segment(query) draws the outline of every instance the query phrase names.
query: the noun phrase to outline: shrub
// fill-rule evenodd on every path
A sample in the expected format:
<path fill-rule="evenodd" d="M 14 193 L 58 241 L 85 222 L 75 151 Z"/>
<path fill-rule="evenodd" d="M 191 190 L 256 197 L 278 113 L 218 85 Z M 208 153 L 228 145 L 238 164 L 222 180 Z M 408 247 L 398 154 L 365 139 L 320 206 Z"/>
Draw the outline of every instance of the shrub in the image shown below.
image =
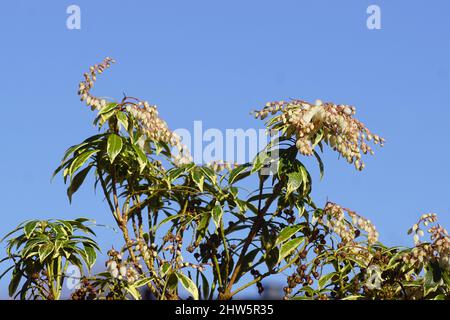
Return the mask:
<path fill-rule="evenodd" d="M 156 107 L 138 99 L 126 96 L 117 102 L 95 97 L 91 92 L 97 76 L 105 71 L 114 61 L 108 58 L 101 63 L 90 68 L 79 88 L 79 96 L 97 113 L 94 123 L 100 132 L 69 148 L 55 174 L 61 173 L 68 186 L 67 193 L 70 201 L 91 171 L 95 177 L 95 183 L 102 191 L 112 215 L 123 237 L 123 247 L 109 250 L 105 272 L 94 276 L 84 275 L 80 288 L 73 293 L 73 299 L 141 299 L 141 288 L 146 287 L 155 299 L 179 299 L 188 295 L 195 299 L 230 299 L 251 286 L 256 286 L 261 294 L 264 289 L 262 281 L 277 274 L 289 273 L 284 291 L 286 299 L 448 299 L 450 295 L 449 238 L 446 231 L 438 225 L 434 214 L 423 215 L 409 232 L 414 233 L 415 246 L 411 248 L 388 247 L 379 242 L 375 225 L 358 213 L 331 202 L 320 208 L 311 198 L 312 178 L 302 159 L 313 155 L 317 161 L 322 175 L 325 168 L 319 154 L 327 145 L 358 170 L 364 170 L 363 156 L 371 154 L 374 145 L 383 145 L 385 141 L 356 119 L 354 107 L 318 101 L 314 103 L 298 100 L 271 102 L 255 114 L 255 118 L 266 119 L 266 128 L 280 134 L 251 163 L 237 164 L 218 162 L 207 165 L 194 164 L 188 150 L 160 117 Z M 84 220 L 66 221 L 52 222 L 36 221 L 21 225 L 22 235 L 9 240 L 7 261 L 12 262 L 13 274 L 9 292 L 13 295 L 21 279 L 26 280 L 19 296 L 23 298 L 59 299 L 65 266 L 70 262 L 83 269 L 81 261 L 90 268 L 95 260 L 97 247 L 94 241 L 74 235 L 76 230 L 92 232 L 83 225 Z M 244 181 L 253 181 L 258 180 L 255 192 L 247 193 L 242 186 Z M 422 241 L 424 230 L 430 223 L 430 239 Z"/>

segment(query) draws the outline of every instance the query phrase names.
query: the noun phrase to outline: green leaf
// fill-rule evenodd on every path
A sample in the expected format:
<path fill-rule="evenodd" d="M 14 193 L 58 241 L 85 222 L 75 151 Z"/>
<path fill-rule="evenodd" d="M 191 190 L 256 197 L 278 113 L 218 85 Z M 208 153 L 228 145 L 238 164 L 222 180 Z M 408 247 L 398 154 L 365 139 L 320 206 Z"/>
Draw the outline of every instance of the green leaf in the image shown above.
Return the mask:
<path fill-rule="evenodd" d="M 100 115 L 94 120 L 94 124 L 95 126 L 99 125 L 99 129 L 100 128 L 112 117 L 116 115 L 116 111 L 115 110 L 111 110 L 111 111 L 104 113 Z"/>
<path fill-rule="evenodd" d="M 318 153 L 314 150 L 313 149 L 313 153 L 317 160 L 319 165 L 320 175 L 320 179 L 322 179 L 324 175 L 324 165 L 322 160 Z"/>
<path fill-rule="evenodd" d="M 293 172 L 288 174 L 288 179 L 286 195 L 287 196 L 294 191 L 298 189 L 301 185 L 303 181 L 302 175 L 301 172 Z"/>
<path fill-rule="evenodd" d="M 70 155 L 84 147 L 90 144 L 87 142 L 83 142 L 81 143 L 73 146 L 67 149 L 62 160 L 63 163 Z"/>
<path fill-rule="evenodd" d="M 177 272 L 176 275 L 179 280 L 185 289 L 191 294 L 195 301 L 199 299 L 199 294 L 198 289 L 194 282 L 188 277 L 182 273 L 181 272 Z"/>
<path fill-rule="evenodd" d="M 175 219 L 177 219 L 183 216 L 184 214 L 180 213 L 182 214 L 172 215 L 171 215 L 162 220 L 156 227 L 156 230 L 160 228 L 160 227 L 166 223 Z"/>
<path fill-rule="evenodd" d="M 89 270 L 92 268 L 95 263 L 97 256 L 97 254 L 96 249 L 89 245 L 85 245 L 84 248 L 84 250 L 86 254 L 86 260 Z"/>
<path fill-rule="evenodd" d="M 56 240 L 54 246 L 54 255 L 59 255 L 59 251 L 67 242 L 66 240 L 62 241 L 60 240 Z"/>
<path fill-rule="evenodd" d="M 273 196 L 273 194 L 271 193 L 267 193 L 265 194 L 258 194 L 251 197 L 246 201 L 251 202 L 267 199 Z"/>
<path fill-rule="evenodd" d="M 239 199 L 235 199 L 235 201 L 238 206 L 241 213 L 245 213 L 246 212 L 248 207 L 248 203 L 246 201 Z"/>
<path fill-rule="evenodd" d="M 142 173 L 146 166 L 148 161 L 147 157 L 144 152 L 143 152 L 139 146 L 133 144 L 132 146 L 137 156 L 137 160 L 139 164 L 140 168 L 140 173 Z"/>
<path fill-rule="evenodd" d="M 178 284 L 178 276 L 171 270 L 167 277 L 167 288 L 170 290 L 175 290 L 177 288 Z"/>
<path fill-rule="evenodd" d="M 258 171 L 264 166 L 266 161 L 269 157 L 267 153 L 268 152 L 262 151 L 256 156 L 253 162 L 253 166 L 251 170 L 251 174 L 252 174 Z"/>
<path fill-rule="evenodd" d="M 116 109 L 117 104 L 115 103 L 109 103 L 98 112 L 98 115 L 102 115 L 107 113 L 114 109 L 115 107 Z"/>
<path fill-rule="evenodd" d="M 112 163 L 113 163 L 115 159 L 122 149 L 123 145 L 122 138 L 115 134 L 110 134 L 107 141 L 107 152 L 109 156 L 111 164 Z"/>
<path fill-rule="evenodd" d="M 278 247 L 273 247 L 265 256 L 265 262 L 267 266 L 270 271 L 278 264 L 280 253 L 280 251 Z"/>
<path fill-rule="evenodd" d="M 311 297 L 309 297 L 305 295 L 303 296 L 295 296 L 290 298 L 289 300 L 295 300 L 297 301 L 302 300 L 300 301 L 309 300 L 313 300 L 313 298 Z"/>
<path fill-rule="evenodd" d="M 10 297 L 12 297 L 16 291 L 21 280 L 22 276 L 21 272 L 17 266 L 13 271 L 12 276 L 10 283 L 8 287 L 8 292 Z"/>
<path fill-rule="evenodd" d="M 215 205 L 212 211 L 212 217 L 215 224 L 218 229 L 220 227 L 220 223 L 223 215 L 223 210 L 221 204 L 220 206 L 220 202 L 216 201 Z"/>
<path fill-rule="evenodd" d="M 27 238 L 30 238 L 31 235 L 36 228 L 40 222 L 39 220 L 35 220 L 28 222 L 24 227 L 24 232 Z"/>
<path fill-rule="evenodd" d="M 441 271 L 438 262 L 431 262 L 430 264 L 426 266 L 426 269 L 424 281 L 424 295 L 425 297 L 432 292 L 435 292 L 439 287 L 438 281 L 439 283 L 441 279 Z"/>
<path fill-rule="evenodd" d="M 211 183 L 216 184 L 217 182 L 217 178 L 214 172 L 211 168 L 205 167 L 200 167 L 200 169 L 203 173 L 204 175 Z"/>
<path fill-rule="evenodd" d="M 209 298 L 210 288 L 209 283 L 205 275 L 201 272 L 199 272 L 201 276 L 202 280 L 202 289 L 203 299 L 206 300 Z"/>
<path fill-rule="evenodd" d="M 171 266 L 168 262 L 164 262 L 161 266 L 160 269 L 161 277 L 163 277 L 170 271 L 172 267 Z"/>
<path fill-rule="evenodd" d="M 139 292 L 134 285 L 131 285 L 125 288 L 132 296 L 135 300 L 140 300 L 141 298 L 141 296 Z"/>
<path fill-rule="evenodd" d="M 201 218 L 200 222 L 198 223 L 197 230 L 197 237 L 196 242 L 198 243 L 202 240 L 205 235 L 208 228 L 211 217 L 211 212 L 205 212 Z"/>
<path fill-rule="evenodd" d="M 299 238 L 296 238 L 289 241 L 282 245 L 280 249 L 280 253 L 279 257 L 278 262 L 279 263 L 296 249 L 304 240 L 303 236 Z"/>
<path fill-rule="evenodd" d="M 321 289 L 325 286 L 330 279 L 336 274 L 335 272 L 331 272 L 331 273 L 325 275 L 321 277 L 318 281 L 318 288 Z"/>
<path fill-rule="evenodd" d="M 35 234 L 35 236 L 27 241 L 23 249 L 19 254 L 23 257 L 21 258 L 27 259 L 31 253 L 31 255 L 37 254 L 37 251 L 39 247 L 43 244 L 47 243 L 49 240 L 47 236 L 40 236 L 42 235 L 36 236 Z"/>
<path fill-rule="evenodd" d="M 195 170 L 191 171 L 191 175 L 193 180 L 199 188 L 200 191 L 203 192 L 204 176 L 202 173 L 202 171 L 198 169 L 193 169 Z"/>
<path fill-rule="evenodd" d="M 442 278 L 445 284 L 450 287 L 450 271 L 444 270 L 442 272 Z"/>
<path fill-rule="evenodd" d="M 315 147 L 316 146 L 320 143 L 323 137 L 324 133 L 323 129 L 320 129 L 316 135 L 314 139 L 314 141 L 312 146 L 313 150 Z M 316 152 L 314 150 L 312 151 Z"/>
<path fill-rule="evenodd" d="M 147 278 L 140 279 L 136 281 L 133 285 L 134 285 L 134 287 L 138 288 L 146 285 L 152 281 L 152 278 L 146 277 Z"/>
<path fill-rule="evenodd" d="M 236 198 L 238 195 L 238 188 L 236 187 L 230 186 L 229 189 L 229 193 L 234 197 L 232 198 Z"/>
<path fill-rule="evenodd" d="M 348 296 L 344 298 L 341 299 L 343 300 L 357 300 L 365 297 L 361 296 L 362 295 L 351 295 L 349 296 Z"/>
<path fill-rule="evenodd" d="M 68 175 L 72 176 L 79 168 L 83 166 L 88 159 L 94 154 L 98 152 L 100 150 L 90 150 L 92 151 L 88 151 L 84 152 L 76 157 L 68 169 L 67 172 Z"/>
<path fill-rule="evenodd" d="M 53 244 L 52 243 L 48 243 L 41 246 L 38 251 L 39 257 L 40 262 L 42 263 L 52 252 L 54 248 Z"/>
<path fill-rule="evenodd" d="M 289 239 L 294 235 L 300 230 L 304 227 L 301 225 L 296 225 L 294 226 L 289 226 L 284 228 L 279 234 L 275 242 L 275 245 L 277 245 L 284 242 Z"/>
<path fill-rule="evenodd" d="M 92 166 L 91 165 L 85 168 L 76 175 L 73 177 L 67 190 L 67 195 L 69 199 L 69 203 L 70 201 L 71 203 L 73 194 L 77 191 L 84 181 Z"/>
<path fill-rule="evenodd" d="M 172 182 L 179 178 L 185 171 L 184 168 L 180 167 L 180 168 L 175 167 L 173 168 L 167 172 L 169 178 Z"/>
<path fill-rule="evenodd" d="M 68 231 L 63 225 L 59 224 L 55 224 L 51 223 L 49 225 L 54 232 L 56 233 L 56 237 L 64 237 L 68 236 Z"/>
<path fill-rule="evenodd" d="M 162 151 L 163 153 L 164 154 L 169 155 L 171 152 L 169 146 L 165 143 L 161 141 L 153 140 L 153 142 L 155 146 L 156 150 L 155 149 L 156 155 L 159 155 Z"/>
<path fill-rule="evenodd" d="M 235 182 L 236 182 L 249 175 L 250 175 L 250 172 L 246 172 L 242 173 L 248 168 L 248 165 L 242 165 L 235 168 L 230 172 L 228 180 L 228 184 L 231 185 Z"/>
<path fill-rule="evenodd" d="M 261 249 L 257 248 L 249 252 L 245 255 L 242 261 L 242 266 L 241 273 L 238 277 L 238 279 L 239 279 L 241 275 L 247 272 L 252 267 L 253 263 L 254 260 L 260 250 Z"/>
<path fill-rule="evenodd" d="M 23 223 L 20 224 L 20 225 L 13 230 L 9 232 L 1 239 L 0 238 L 0 242 L 2 242 L 13 234 L 22 229 Z"/>
<path fill-rule="evenodd" d="M 70 257 L 68 259 L 69 262 L 75 266 L 78 267 L 79 270 L 83 270 L 83 265 L 79 258 L 75 255 L 70 255 Z"/>
<path fill-rule="evenodd" d="M 116 115 L 118 120 L 120 124 L 122 124 L 125 130 L 128 130 L 128 121 L 127 117 L 123 112 L 119 111 L 117 111 Z"/>

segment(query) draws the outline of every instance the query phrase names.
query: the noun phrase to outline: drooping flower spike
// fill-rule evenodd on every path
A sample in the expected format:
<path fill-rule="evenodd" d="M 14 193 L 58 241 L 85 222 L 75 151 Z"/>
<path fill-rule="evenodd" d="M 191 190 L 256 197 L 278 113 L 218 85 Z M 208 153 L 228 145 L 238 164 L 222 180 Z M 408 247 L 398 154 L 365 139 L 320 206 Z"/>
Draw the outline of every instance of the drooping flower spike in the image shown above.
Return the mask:
<path fill-rule="evenodd" d="M 134 118 L 138 125 L 141 134 L 152 140 L 166 143 L 168 145 L 176 148 L 178 152 L 173 157 L 174 164 L 179 166 L 193 162 L 189 151 L 185 145 L 181 143 L 180 137 L 175 133 L 170 130 L 166 122 L 160 118 L 156 105 L 151 105 L 146 101 L 131 97 L 124 97 L 122 101 L 117 104 L 120 109 L 127 112 Z M 88 73 L 84 73 L 85 80 L 80 83 L 78 93 L 82 101 L 85 101 L 88 106 L 93 110 L 100 110 L 106 107 L 108 103 L 106 99 L 94 96 L 91 92 L 98 74 L 101 74 L 116 61 L 108 56 L 102 63 L 91 66 Z"/>
<path fill-rule="evenodd" d="M 372 133 L 365 125 L 354 117 L 356 111 L 355 107 L 346 105 L 338 105 L 331 103 L 324 103 L 318 99 L 315 104 L 300 100 L 293 100 L 289 102 L 282 101 L 270 102 L 261 110 L 254 112 L 255 117 L 262 120 L 273 114 L 273 116 L 267 123 L 268 128 L 274 130 L 281 131 L 289 138 L 295 138 L 297 148 L 301 154 L 309 156 L 313 154 L 313 150 L 319 142 L 323 141 L 336 151 L 350 163 L 353 163 L 358 170 L 362 170 L 366 166 L 362 161 L 362 154 L 373 154 L 373 150 L 369 145 L 370 142 L 383 146 L 385 140 L 377 135 Z"/>

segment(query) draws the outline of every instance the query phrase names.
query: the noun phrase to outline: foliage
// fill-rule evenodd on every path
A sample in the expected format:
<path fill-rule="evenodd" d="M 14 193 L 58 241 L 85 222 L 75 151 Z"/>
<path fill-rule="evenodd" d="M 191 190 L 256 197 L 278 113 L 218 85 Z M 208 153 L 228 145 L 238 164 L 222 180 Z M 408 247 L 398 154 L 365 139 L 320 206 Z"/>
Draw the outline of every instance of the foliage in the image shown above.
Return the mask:
<path fill-rule="evenodd" d="M 215 163 L 208 165 L 195 165 L 187 149 L 159 116 L 157 108 L 144 101 L 126 96 L 120 102 L 110 102 L 92 95 L 91 90 L 98 76 L 115 61 L 109 58 L 91 68 L 80 85 L 79 95 L 97 114 L 94 123 L 100 132 L 69 148 L 54 175 L 61 173 L 68 186 L 67 193 L 70 201 L 90 173 L 94 174 L 96 187 L 100 188 L 123 238 L 123 247 L 109 250 L 105 272 L 94 276 L 85 276 L 79 289 L 72 294 L 72 299 L 142 299 L 141 292 L 144 287 L 157 299 L 180 299 L 188 295 L 195 299 L 230 299 L 254 284 L 261 294 L 264 289 L 262 281 L 274 275 L 289 273 L 284 291 L 286 299 L 446 299 L 450 298 L 449 255 L 450 240 L 445 230 L 438 225 L 430 229 L 431 238 L 427 243 L 417 240 L 423 233 L 417 224 L 414 228 L 416 244 L 413 248 L 386 247 L 378 241 L 378 233 L 370 221 L 350 210 L 330 202 L 321 208 L 311 200 L 312 178 L 301 157 L 314 156 L 323 176 L 324 165 L 319 154 L 327 145 L 359 170 L 365 169 L 362 156 L 373 153 L 370 143 L 383 145 L 384 139 L 372 133 L 354 117 L 356 110 L 352 107 L 318 101 L 314 104 L 299 100 L 272 102 L 254 114 L 258 118 L 267 119 L 266 128 L 280 132 L 280 136 L 261 151 L 252 163 L 239 164 Z M 73 235 L 76 229 L 90 232 L 80 220 L 51 222 L 29 222 L 20 228 L 25 234 L 9 240 L 7 261 L 14 261 L 10 294 L 15 293 L 20 277 L 25 276 L 26 282 L 19 298 L 59 299 L 63 276 L 62 260 L 80 266 L 82 260 L 89 268 L 95 259 L 95 242 Z M 243 187 L 245 181 L 253 181 L 258 180 L 257 189 L 249 193 Z M 421 217 L 420 223 L 437 223 L 434 214 Z M 15 244 L 17 253 L 11 253 Z"/>
<path fill-rule="evenodd" d="M 74 220 L 64 220 L 48 221 L 33 220 L 22 223 L 2 240 L 8 237 L 7 248 L 7 256 L 3 261 L 12 260 L 13 264 L 0 277 L 1 278 L 12 268 L 12 275 L 9 287 L 9 295 L 23 299 L 30 298 L 51 300 L 60 298 L 63 285 L 69 265 L 77 266 L 81 274 L 85 267 L 89 270 L 94 264 L 96 260 L 98 247 L 95 241 L 87 235 L 95 235 L 91 228 L 85 225 L 88 220 L 81 218 Z"/>

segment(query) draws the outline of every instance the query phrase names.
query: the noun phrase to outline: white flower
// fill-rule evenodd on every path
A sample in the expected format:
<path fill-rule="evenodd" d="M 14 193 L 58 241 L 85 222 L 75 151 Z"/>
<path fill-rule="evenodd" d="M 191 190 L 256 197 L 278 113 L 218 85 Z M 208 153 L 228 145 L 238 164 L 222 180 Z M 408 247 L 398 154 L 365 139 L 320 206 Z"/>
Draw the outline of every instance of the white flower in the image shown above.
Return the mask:
<path fill-rule="evenodd" d="M 117 263 L 114 261 L 108 261 L 107 264 L 107 268 L 110 270 L 116 269 L 117 267 Z"/>
<path fill-rule="evenodd" d="M 119 270 L 116 268 L 114 270 L 113 268 L 110 272 L 110 273 L 113 278 L 117 278 L 119 274 Z"/>
<path fill-rule="evenodd" d="M 121 266 L 119 272 L 120 270 L 120 275 L 124 277 L 125 277 L 127 273 L 127 269 L 126 266 L 123 265 Z"/>

